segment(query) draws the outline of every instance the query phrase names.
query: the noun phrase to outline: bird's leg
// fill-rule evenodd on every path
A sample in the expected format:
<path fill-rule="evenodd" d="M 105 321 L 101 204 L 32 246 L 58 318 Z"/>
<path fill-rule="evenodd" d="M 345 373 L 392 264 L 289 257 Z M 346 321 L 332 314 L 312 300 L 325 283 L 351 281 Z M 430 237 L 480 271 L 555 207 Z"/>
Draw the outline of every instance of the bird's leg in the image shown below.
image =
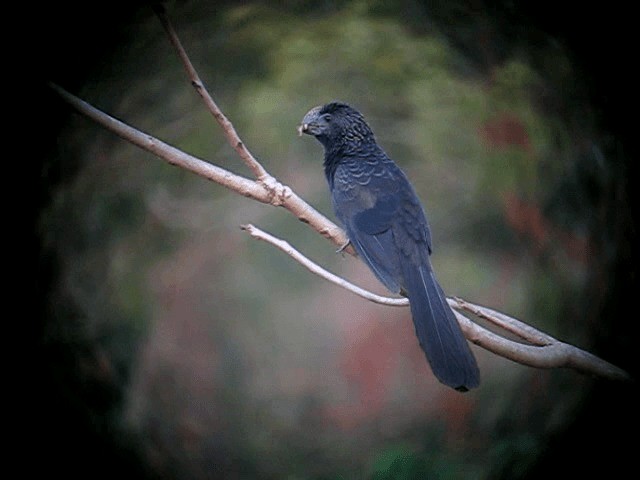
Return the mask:
<path fill-rule="evenodd" d="M 346 248 L 352 243 L 350 242 L 352 241 L 348 240 L 341 246 L 340 246 L 338 250 L 336 250 L 336 253 L 343 253 Z"/>

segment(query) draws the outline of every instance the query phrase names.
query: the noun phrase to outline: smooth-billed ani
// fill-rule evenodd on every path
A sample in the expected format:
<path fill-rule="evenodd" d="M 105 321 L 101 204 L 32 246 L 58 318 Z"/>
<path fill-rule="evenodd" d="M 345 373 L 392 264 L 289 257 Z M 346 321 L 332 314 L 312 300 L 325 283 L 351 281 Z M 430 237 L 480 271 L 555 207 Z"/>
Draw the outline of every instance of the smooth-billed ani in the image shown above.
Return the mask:
<path fill-rule="evenodd" d="M 324 169 L 331 193 L 335 213 L 344 226 L 351 244 L 381 282 L 391 291 L 408 296 L 417 337 L 435 376 L 443 383 L 461 392 L 479 386 L 479 371 L 476 361 L 436 279 L 430 261 L 432 247 L 429 227 L 424 211 L 414 190 L 402 170 L 391 160 L 377 143 L 373 133 L 361 114 L 345 103 L 333 102 L 312 109 L 304 116 L 298 132 L 315 136 L 325 148 Z"/>

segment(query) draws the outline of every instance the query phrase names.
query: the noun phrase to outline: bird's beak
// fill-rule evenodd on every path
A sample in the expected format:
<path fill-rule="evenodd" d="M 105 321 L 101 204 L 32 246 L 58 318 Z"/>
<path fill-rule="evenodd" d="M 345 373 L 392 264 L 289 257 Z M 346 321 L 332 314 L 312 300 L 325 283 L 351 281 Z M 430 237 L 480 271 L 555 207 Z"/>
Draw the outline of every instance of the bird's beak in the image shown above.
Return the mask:
<path fill-rule="evenodd" d="M 303 118 L 301 124 L 296 128 L 300 137 L 303 133 L 311 135 L 315 135 L 314 130 L 316 130 L 317 125 L 316 122 L 318 118 L 318 114 L 322 107 L 321 105 L 315 107 L 308 111 L 306 115 Z"/>

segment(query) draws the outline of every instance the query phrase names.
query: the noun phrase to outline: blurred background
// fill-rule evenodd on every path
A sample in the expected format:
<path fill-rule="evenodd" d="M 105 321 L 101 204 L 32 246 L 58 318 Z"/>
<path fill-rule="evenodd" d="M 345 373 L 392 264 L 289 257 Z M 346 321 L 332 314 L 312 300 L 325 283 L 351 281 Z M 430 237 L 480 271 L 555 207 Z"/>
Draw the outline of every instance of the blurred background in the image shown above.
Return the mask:
<path fill-rule="evenodd" d="M 518 365 L 473 346 L 483 374 L 481 388 L 463 395 L 441 385 L 433 378 L 416 340 L 408 309 L 384 307 L 362 300 L 314 276 L 269 245 L 253 240 L 238 227 L 249 222 L 285 239 L 326 268 L 380 294 L 385 290 L 357 259 L 335 254 L 335 247 L 285 211 L 251 201 L 151 156 L 71 111 L 47 89 L 34 93 L 39 109 L 34 220 L 37 302 L 29 339 L 28 398 L 38 404 L 28 409 L 27 454 L 66 478 L 111 478 L 115 475 L 173 479 L 522 479 L 591 472 L 596 464 L 615 478 L 635 463 L 627 432 L 639 425 L 635 386 L 594 379 L 568 370 L 546 371 Z M 617 2 L 559 12 L 544 0 L 531 7 L 508 1 L 356 1 L 212 2 L 193 0 L 166 3 L 169 15 L 199 74 L 246 144 L 268 171 L 332 219 L 319 142 L 296 134 L 296 126 L 311 107 L 336 99 L 350 103 L 364 113 L 384 149 L 407 172 L 424 204 L 432 226 L 435 270 L 446 293 L 505 312 L 636 374 L 637 362 L 631 360 L 638 326 L 628 296 L 638 293 L 632 182 L 635 177 L 635 90 L 628 75 L 630 24 Z M 61 2 L 44 9 L 37 30 L 40 74 L 107 112 L 187 152 L 235 172 L 250 176 L 191 86 L 158 21 L 148 6 L 109 2 L 92 11 Z"/>

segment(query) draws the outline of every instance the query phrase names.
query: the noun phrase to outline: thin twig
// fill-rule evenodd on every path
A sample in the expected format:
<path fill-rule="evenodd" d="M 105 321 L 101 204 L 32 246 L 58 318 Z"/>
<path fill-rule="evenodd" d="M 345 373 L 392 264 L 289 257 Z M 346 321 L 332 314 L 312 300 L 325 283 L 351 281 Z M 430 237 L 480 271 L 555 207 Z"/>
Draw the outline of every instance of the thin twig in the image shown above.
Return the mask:
<path fill-rule="evenodd" d="M 628 374 L 617 367 L 583 350 L 560 341 L 549 335 L 539 331 L 533 327 L 503 313 L 471 303 L 459 298 L 451 299 L 446 299 L 454 309 L 464 310 L 482 318 L 496 326 L 530 342 L 526 344 L 509 339 L 488 330 L 475 323 L 459 312 L 454 310 L 457 319 L 466 338 L 475 344 L 491 352 L 527 366 L 539 368 L 572 368 L 581 372 L 600 376 L 616 380 L 629 380 Z M 361 288 L 330 272 L 309 259 L 284 240 L 278 238 L 250 224 L 240 227 L 253 237 L 271 244 L 290 256 L 313 273 L 365 299 L 388 306 L 409 306 L 407 298 L 396 298 L 381 296 Z"/>
<path fill-rule="evenodd" d="M 363 298 L 379 304 L 394 306 L 408 306 L 410 302 L 405 298 L 393 298 L 378 295 L 361 288 L 330 272 L 309 259 L 293 247 L 287 242 L 272 235 L 258 228 L 251 224 L 241 225 L 241 229 L 248 232 L 252 237 L 264 241 L 273 245 L 290 256 L 299 263 L 313 273 Z"/>
<path fill-rule="evenodd" d="M 453 306 L 451 307 L 466 311 L 480 318 L 482 318 L 503 329 L 534 345 L 545 346 L 557 341 L 554 338 L 522 322 L 495 310 L 485 307 L 469 303 L 460 298 L 456 297 L 448 302 Z"/>
<path fill-rule="evenodd" d="M 171 43 L 176 50 L 178 55 L 181 60 L 194 88 L 201 97 L 207 107 L 221 127 L 229 143 L 234 149 L 247 166 L 251 169 L 258 181 L 267 181 L 271 176 L 255 158 L 248 149 L 237 133 L 233 125 L 223 113 L 220 109 L 207 90 L 190 60 L 177 35 L 166 13 L 164 6 L 158 3 L 154 3 L 153 8 L 168 36 Z"/>

